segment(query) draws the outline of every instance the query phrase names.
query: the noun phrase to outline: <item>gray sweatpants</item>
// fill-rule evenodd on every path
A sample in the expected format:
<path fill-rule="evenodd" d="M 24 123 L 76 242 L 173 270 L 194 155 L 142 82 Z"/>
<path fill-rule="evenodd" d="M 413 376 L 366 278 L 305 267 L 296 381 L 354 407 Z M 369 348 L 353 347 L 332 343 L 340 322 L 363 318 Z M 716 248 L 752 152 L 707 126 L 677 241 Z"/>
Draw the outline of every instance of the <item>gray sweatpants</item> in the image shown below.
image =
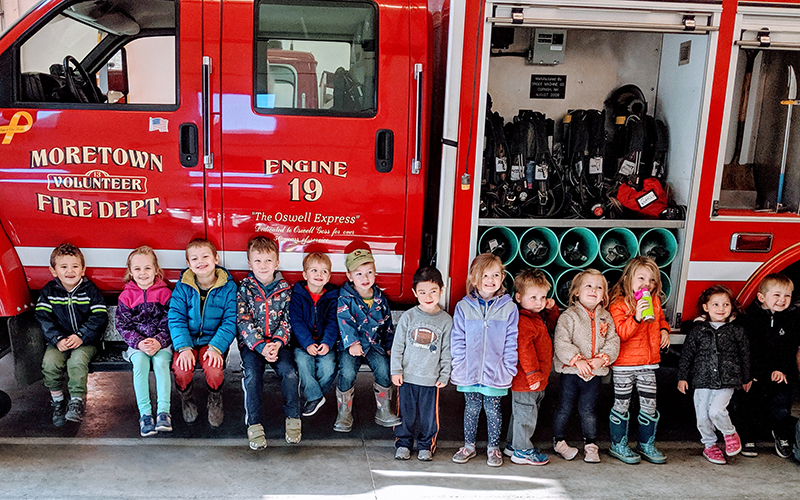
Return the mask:
<path fill-rule="evenodd" d="M 717 443 L 717 436 L 715 432 L 715 428 L 719 430 L 725 436 L 733 434 L 737 431 L 732 423 L 728 412 L 727 407 L 734 392 L 734 388 L 716 389 L 709 389 L 697 388 L 694 394 L 694 404 L 696 412 L 697 423 L 697 427 L 701 435 L 701 443 L 707 448 Z"/>
<path fill-rule="evenodd" d="M 544 391 L 527 392 L 517 391 L 512 391 L 512 409 L 507 436 L 507 443 L 512 445 L 515 450 L 525 450 L 535 447 L 532 443 L 531 438 L 536 428 L 538 417 L 539 407 L 544 396 Z"/>

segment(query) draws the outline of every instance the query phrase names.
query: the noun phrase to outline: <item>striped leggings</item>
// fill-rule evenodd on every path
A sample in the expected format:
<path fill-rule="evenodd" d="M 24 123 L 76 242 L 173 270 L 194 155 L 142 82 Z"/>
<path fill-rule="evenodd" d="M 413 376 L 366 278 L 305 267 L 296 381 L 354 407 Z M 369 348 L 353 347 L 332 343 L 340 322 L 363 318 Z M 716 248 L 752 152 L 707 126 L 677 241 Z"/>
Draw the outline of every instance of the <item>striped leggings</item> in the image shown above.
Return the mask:
<path fill-rule="evenodd" d="M 635 384 L 639 395 L 640 409 L 641 412 L 653 417 L 656 417 L 656 382 L 655 369 L 649 368 L 644 369 L 626 370 L 613 370 L 613 381 L 615 398 L 613 410 L 622 415 L 627 414 L 632 396 L 633 388 Z"/>

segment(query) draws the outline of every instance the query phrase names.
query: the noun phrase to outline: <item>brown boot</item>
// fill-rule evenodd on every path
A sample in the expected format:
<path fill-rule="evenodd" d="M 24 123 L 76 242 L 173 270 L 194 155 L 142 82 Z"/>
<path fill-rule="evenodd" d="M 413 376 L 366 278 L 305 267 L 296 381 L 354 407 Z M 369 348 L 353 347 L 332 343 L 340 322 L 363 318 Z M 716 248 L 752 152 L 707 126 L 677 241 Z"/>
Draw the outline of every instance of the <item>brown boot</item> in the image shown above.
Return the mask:
<path fill-rule="evenodd" d="M 194 423 L 198 416 L 198 409 L 194 398 L 193 389 L 193 385 L 190 383 L 185 390 L 181 390 L 178 387 L 178 392 L 180 396 L 183 420 L 188 424 Z"/>
<path fill-rule="evenodd" d="M 223 406 L 222 389 L 221 387 L 217 390 L 208 389 L 208 402 L 207 406 L 208 412 L 208 421 L 211 426 L 216 428 L 222 424 L 224 417 Z"/>

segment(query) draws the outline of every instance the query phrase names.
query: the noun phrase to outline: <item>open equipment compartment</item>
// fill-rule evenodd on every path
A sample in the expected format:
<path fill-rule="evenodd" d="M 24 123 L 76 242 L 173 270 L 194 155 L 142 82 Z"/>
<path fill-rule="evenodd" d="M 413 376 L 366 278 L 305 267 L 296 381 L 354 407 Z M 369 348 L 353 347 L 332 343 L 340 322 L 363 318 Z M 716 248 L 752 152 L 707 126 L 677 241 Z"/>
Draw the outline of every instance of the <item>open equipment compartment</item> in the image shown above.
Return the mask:
<path fill-rule="evenodd" d="M 522 147 L 514 144 L 514 138 L 527 137 L 507 125 L 508 157 L 505 165 L 495 165 L 498 154 L 477 157 L 477 180 L 473 208 L 479 217 L 472 236 L 478 253 L 506 243 L 495 239 L 492 245 L 482 235 L 498 225 L 512 229 L 518 240 L 507 243 L 517 251 L 507 268 L 514 274 L 532 262 L 524 252 L 531 239 L 523 235 L 532 226 L 551 229 L 559 240 L 559 257 L 585 249 L 584 259 L 559 258 L 543 267 L 557 282 L 559 276 L 572 274 L 569 269 L 592 267 L 608 271 L 610 288 L 618 274 L 612 271 L 624 264 L 624 260 L 612 266 L 603 256 L 603 238 L 614 228 L 630 229 L 618 242 L 634 239 L 628 257 L 654 249 L 665 284 L 680 282 L 682 268 L 689 258 L 684 253 L 686 220 L 692 220 L 705 132 L 705 116 L 707 111 L 721 6 L 709 4 L 637 2 L 581 2 L 549 2 L 495 3 L 487 4 L 482 64 L 480 102 L 475 114 L 486 114 L 490 95 L 493 121 L 478 115 L 478 151 L 497 146 L 498 116 L 506 123 L 525 119 L 519 110 L 535 111 L 554 121 L 530 128 L 536 132 L 541 153 L 541 129 L 549 129 L 547 141 L 549 193 L 556 199 L 559 182 L 563 187 L 565 201 L 562 210 L 508 211 L 487 209 L 487 184 L 497 180 L 497 173 L 505 167 L 505 179 L 520 180 L 516 194 L 541 199 L 541 169 L 525 170 L 525 162 L 513 159 Z M 655 196 L 643 180 L 652 175 L 653 162 L 637 156 L 643 171 L 637 184 L 627 175 L 619 175 L 624 155 L 613 156 L 627 118 L 617 111 L 624 109 L 643 118 L 642 106 L 652 122 L 663 122 L 669 137 L 664 140 L 662 127 L 657 145 L 662 151 L 660 164 L 665 167 L 660 179 L 670 200 L 671 214 L 620 209 L 601 196 L 568 195 L 580 182 L 574 178 L 604 178 L 606 198 L 617 198 L 618 186 L 629 186 L 640 206 Z M 570 129 L 581 110 L 597 110 L 603 125 L 592 134 L 604 134 L 604 146 L 575 163 L 570 162 Z M 678 327 L 676 304 L 682 304 L 682 291 L 673 289 L 664 306 L 668 321 Z M 572 233 L 580 227 L 584 238 L 575 240 Z M 537 240 L 532 248 L 545 254 Z M 593 157 L 603 157 L 598 168 Z"/>

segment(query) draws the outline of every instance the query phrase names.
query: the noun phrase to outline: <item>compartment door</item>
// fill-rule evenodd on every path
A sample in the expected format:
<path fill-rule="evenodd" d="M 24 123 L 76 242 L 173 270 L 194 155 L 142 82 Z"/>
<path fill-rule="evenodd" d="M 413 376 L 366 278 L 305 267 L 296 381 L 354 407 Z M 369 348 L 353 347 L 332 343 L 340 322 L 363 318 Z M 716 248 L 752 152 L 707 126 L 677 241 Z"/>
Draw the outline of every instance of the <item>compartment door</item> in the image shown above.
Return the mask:
<path fill-rule="evenodd" d="M 226 266 L 236 270 L 247 270 L 245 247 L 249 237 L 260 234 L 273 237 L 280 243 L 282 271 L 301 271 L 304 252 L 319 250 L 331 253 L 334 272 L 343 272 L 345 252 L 366 244 L 375 253 L 380 285 L 392 296 L 400 292 L 406 210 L 406 184 L 410 169 L 408 137 L 413 76 L 409 56 L 409 11 L 407 1 L 364 2 L 319 2 L 315 0 L 265 0 L 226 3 L 222 12 L 221 69 L 221 165 L 222 170 L 221 195 L 224 216 L 222 222 Z"/>

